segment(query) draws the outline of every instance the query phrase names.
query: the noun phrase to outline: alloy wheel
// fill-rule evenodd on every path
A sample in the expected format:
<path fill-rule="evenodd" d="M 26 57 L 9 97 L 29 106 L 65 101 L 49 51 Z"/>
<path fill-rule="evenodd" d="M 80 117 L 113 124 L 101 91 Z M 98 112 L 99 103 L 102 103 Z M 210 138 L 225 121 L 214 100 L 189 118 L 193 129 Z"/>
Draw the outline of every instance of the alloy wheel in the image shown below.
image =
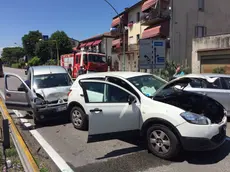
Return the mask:
<path fill-rule="evenodd" d="M 77 110 L 74 110 L 72 114 L 72 119 L 75 126 L 81 126 L 82 122 L 82 117 L 81 113 Z"/>
<path fill-rule="evenodd" d="M 153 149 L 157 152 L 161 154 L 165 154 L 169 152 L 171 146 L 169 137 L 166 134 L 166 133 L 160 130 L 154 130 L 150 135 L 150 142 Z"/>

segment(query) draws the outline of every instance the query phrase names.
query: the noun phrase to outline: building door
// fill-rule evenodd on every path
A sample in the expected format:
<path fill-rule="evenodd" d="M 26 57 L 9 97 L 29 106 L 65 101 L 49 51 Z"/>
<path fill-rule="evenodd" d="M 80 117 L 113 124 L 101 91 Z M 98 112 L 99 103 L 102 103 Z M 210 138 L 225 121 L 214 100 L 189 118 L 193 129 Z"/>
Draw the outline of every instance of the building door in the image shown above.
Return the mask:
<path fill-rule="evenodd" d="M 226 73 L 226 74 L 230 74 L 230 55 L 212 55 L 207 56 L 201 56 L 201 61 L 200 72 L 203 73 L 213 73 L 213 71 L 215 68 L 222 67 L 225 69 Z"/>

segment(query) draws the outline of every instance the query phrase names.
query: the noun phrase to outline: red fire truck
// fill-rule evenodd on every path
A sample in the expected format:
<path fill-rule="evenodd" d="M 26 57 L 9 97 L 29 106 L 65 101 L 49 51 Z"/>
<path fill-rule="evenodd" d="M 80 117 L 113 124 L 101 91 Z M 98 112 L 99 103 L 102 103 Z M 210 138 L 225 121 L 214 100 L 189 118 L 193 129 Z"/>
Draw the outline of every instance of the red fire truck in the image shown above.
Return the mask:
<path fill-rule="evenodd" d="M 83 67 L 86 73 L 95 72 L 107 72 L 108 70 L 108 65 L 106 56 L 107 55 L 98 53 L 90 52 L 78 51 L 80 52 L 75 52 L 70 54 L 66 54 L 61 56 L 61 66 L 63 66 L 67 71 L 69 67 L 71 64 L 72 73 L 72 77 L 75 78 L 78 76 L 78 71 L 79 71 L 81 67 Z"/>

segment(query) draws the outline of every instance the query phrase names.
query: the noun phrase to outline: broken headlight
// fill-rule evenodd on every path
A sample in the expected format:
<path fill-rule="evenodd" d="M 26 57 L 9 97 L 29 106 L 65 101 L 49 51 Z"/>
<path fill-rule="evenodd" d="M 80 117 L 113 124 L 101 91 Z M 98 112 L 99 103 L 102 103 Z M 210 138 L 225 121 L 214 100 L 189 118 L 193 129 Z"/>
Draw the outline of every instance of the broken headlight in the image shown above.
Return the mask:
<path fill-rule="evenodd" d="M 45 101 L 44 100 L 40 98 L 36 98 L 34 101 L 35 104 L 37 105 L 41 105 L 45 104 Z"/>
<path fill-rule="evenodd" d="M 193 124 L 202 125 L 207 125 L 211 124 L 211 123 L 210 119 L 204 116 L 202 116 L 198 114 L 190 112 L 183 112 L 181 115 L 182 119 L 183 118 L 188 122 Z"/>

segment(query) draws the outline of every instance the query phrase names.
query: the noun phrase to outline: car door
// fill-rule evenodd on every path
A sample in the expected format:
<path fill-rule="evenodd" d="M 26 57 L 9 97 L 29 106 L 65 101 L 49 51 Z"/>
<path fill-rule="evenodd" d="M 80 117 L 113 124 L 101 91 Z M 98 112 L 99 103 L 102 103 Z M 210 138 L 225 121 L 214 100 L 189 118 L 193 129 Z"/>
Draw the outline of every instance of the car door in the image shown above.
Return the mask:
<path fill-rule="evenodd" d="M 4 91 L 5 97 L 5 103 L 8 109 L 20 110 L 27 111 L 33 111 L 33 101 L 36 97 L 36 96 L 30 89 L 27 85 L 18 75 L 12 74 L 6 74 L 4 79 L 5 81 L 5 87 Z"/>
<path fill-rule="evenodd" d="M 136 96 L 131 93 L 123 88 L 117 85 L 105 81 L 91 80 L 82 80 L 80 83 L 83 89 L 85 100 L 85 110 L 87 115 L 88 113 L 89 121 L 88 138 L 88 142 L 92 142 L 118 138 L 125 137 L 128 132 L 130 136 L 134 133 L 130 132 L 139 130 L 140 126 L 140 103 Z M 133 99 L 132 103 L 129 103 L 131 99 Z"/>

